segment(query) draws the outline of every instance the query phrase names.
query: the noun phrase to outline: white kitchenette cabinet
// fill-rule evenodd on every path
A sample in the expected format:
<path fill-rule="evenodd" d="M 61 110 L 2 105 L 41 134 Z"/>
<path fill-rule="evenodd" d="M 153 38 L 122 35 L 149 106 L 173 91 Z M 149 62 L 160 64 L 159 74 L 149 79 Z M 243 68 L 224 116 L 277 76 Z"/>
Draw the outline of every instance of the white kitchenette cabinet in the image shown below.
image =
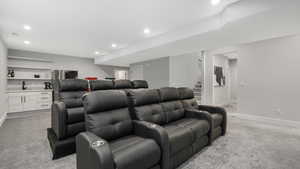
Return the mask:
<path fill-rule="evenodd" d="M 10 113 L 15 112 L 32 111 L 36 110 L 49 109 L 51 108 L 52 100 L 52 92 L 50 91 L 30 91 L 22 92 L 18 91 L 8 92 L 9 112 Z"/>
<path fill-rule="evenodd" d="M 19 93 L 8 93 L 8 100 L 9 112 L 19 112 L 23 111 L 23 95 Z"/>

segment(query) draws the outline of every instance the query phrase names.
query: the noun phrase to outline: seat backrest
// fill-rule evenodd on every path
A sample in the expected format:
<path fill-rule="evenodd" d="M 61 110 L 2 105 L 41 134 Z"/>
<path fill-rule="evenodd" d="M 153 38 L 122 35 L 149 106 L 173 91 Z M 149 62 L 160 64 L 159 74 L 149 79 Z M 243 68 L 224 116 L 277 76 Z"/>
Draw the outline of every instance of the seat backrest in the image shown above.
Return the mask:
<path fill-rule="evenodd" d="M 132 82 L 133 88 L 137 89 L 142 88 L 148 88 L 148 84 L 147 81 L 143 80 L 133 80 Z"/>
<path fill-rule="evenodd" d="M 71 80 L 60 80 L 58 84 L 59 84 L 59 101 L 61 101 L 65 103 L 67 109 L 70 108 L 82 107 L 83 106 L 81 96 L 86 93 L 88 88 L 88 83 L 86 80 L 78 79 Z"/>
<path fill-rule="evenodd" d="M 60 80 L 58 81 L 58 85 L 59 93 L 58 91 L 59 100 L 65 104 L 66 108 L 65 120 L 64 123 L 65 127 L 62 128 L 65 130 L 65 136 L 63 137 L 69 137 L 74 136 L 83 131 L 85 131 L 84 120 L 84 112 L 83 105 L 81 97 L 87 92 L 88 88 L 88 83 L 86 80 L 78 79 L 71 79 L 69 80 Z"/>
<path fill-rule="evenodd" d="M 198 109 L 198 105 L 196 99 L 194 97 L 194 93 L 192 89 L 183 87 L 177 89 L 179 93 L 180 98 L 184 108 L 187 109 Z"/>
<path fill-rule="evenodd" d="M 132 85 L 131 81 L 129 80 L 115 80 L 114 83 L 114 88 L 117 89 L 129 89 L 133 88 Z"/>
<path fill-rule="evenodd" d="M 130 110 L 133 118 L 139 120 L 150 122 L 162 125 L 166 123 L 166 115 L 163 111 L 162 107 L 159 103 L 160 101 L 160 97 L 157 89 L 135 89 L 134 90 L 130 90 L 129 89 L 128 94 L 130 105 Z"/>
<path fill-rule="evenodd" d="M 91 132 L 104 139 L 108 141 L 112 140 L 128 135 L 132 134 L 132 122 L 128 108 L 128 102 L 127 97 L 125 92 L 120 90 L 101 90 L 88 93 L 83 97 L 83 101 L 85 113 L 85 120 L 86 130 Z"/>
<path fill-rule="evenodd" d="M 170 87 L 167 87 L 159 89 L 160 99 L 161 104 L 164 112 L 165 112 L 167 121 L 166 121 L 167 123 L 178 120 L 184 117 L 184 109 L 182 104 L 180 100 L 179 94 L 176 88 Z"/>
<path fill-rule="evenodd" d="M 112 80 L 91 80 L 90 83 L 90 87 L 91 91 L 102 90 L 110 90 L 114 89 L 114 84 Z"/>

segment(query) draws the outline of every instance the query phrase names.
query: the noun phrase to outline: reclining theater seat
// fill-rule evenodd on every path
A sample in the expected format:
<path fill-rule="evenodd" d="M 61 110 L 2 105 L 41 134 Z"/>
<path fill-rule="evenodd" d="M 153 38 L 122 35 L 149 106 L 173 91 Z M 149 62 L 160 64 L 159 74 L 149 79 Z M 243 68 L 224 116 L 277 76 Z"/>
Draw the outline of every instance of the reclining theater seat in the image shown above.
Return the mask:
<path fill-rule="evenodd" d="M 110 90 L 114 89 L 114 86 L 113 81 L 109 80 L 92 80 L 88 83 L 90 83 L 90 87 L 91 91 L 102 90 Z"/>
<path fill-rule="evenodd" d="M 182 103 L 180 102 L 178 93 L 176 88 L 163 88 L 159 90 L 151 89 L 153 90 L 139 90 L 137 91 L 131 90 L 129 94 L 130 102 L 133 106 L 131 110 L 133 117 L 139 120 L 154 123 L 161 126 L 164 129 L 168 136 L 170 144 L 169 148 L 170 154 L 169 153 L 170 167 L 168 168 L 172 169 L 176 168 L 194 154 L 201 150 L 205 146 L 209 144 L 210 130 L 210 117 L 200 111 L 184 109 Z"/>
<path fill-rule="evenodd" d="M 114 89 L 132 89 L 133 88 L 132 84 L 130 80 L 115 80 L 114 83 Z"/>
<path fill-rule="evenodd" d="M 77 160 L 77 169 L 168 169 L 167 161 L 163 159 L 161 154 L 169 153 L 163 151 L 162 147 L 168 147 L 167 135 L 159 128 L 144 122 L 133 121 L 130 116 L 127 97 L 125 91 L 117 90 L 107 90 L 105 91 L 97 91 L 89 93 L 83 97 L 86 125 L 87 132 L 80 133 L 76 138 Z"/>
<path fill-rule="evenodd" d="M 226 131 L 226 127 L 227 119 L 226 110 L 220 107 L 209 106 L 205 105 L 198 105 L 194 97 L 194 94 L 192 90 L 188 88 L 178 88 L 179 93 L 182 100 L 182 102 L 185 108 L 192 108 L 203 111 L 209 112 L 212 119 L 212 128 L 213 126 L 212 133 L 212 140 L 214 140 L 218 137 L 222 135 L 225 135 Z"/>
<path fill-rule="evenodd" d="M 143 80 L 133 80 L 132 83 L 133 88 L 135 89 L 148 88 L 148 84 L 147 81 Z"/>
<path fill-rule="evenodd" d="M 75 137 L 79 132 L 85 131 L 84 116 L 84 111 L 81 96 L 85 94 L 88 87 L 88 82 L 84 80 L 77 79 L 75 80 L 61 80 L 58 82 L 59 88 L 59 100 L 54 102 L 52 105 L 51 122 L 51 127 L 48 131 L 48 137 L 53 154 L 53 159 L 55 159 L 75 152 Z"/>

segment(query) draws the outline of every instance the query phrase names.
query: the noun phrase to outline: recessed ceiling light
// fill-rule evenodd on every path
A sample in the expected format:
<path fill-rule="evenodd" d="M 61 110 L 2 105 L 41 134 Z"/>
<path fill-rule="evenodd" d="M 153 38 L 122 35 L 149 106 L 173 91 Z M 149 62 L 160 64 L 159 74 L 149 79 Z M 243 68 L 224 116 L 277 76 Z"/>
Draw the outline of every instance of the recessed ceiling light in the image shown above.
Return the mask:
<path fill-rule="evenodd" d="M 113 43 L 111 46 L 114 48 L 118 47 L 116 46 L 118 45 Z"/>
<path fill-rule="evenodd" d="M 25 25 L 22 27 L 26 30 L 31 30 L 31 26 L 27 25 Z"/>
<path fill-rule="evenodd" d="M 24 41 L 24 44 L 28 45 L 32 43 L 29 41 Z"/>
<path fill-rule="evenodd" d="M 149 34 L 151 32 L 149 28 L 145 28 L 144 30 L 144 34 Z"/>
<path fill-rule="evenodd" d="M 95 51 L 94 53 L 95 55 L 99 55 L 101 53 L 99 51 Z"/>
<path fill-rule="evenodd" d="M 221 0 L 211 0 L 211 4 L 214 6 L 218 5 L 219 3 L 220 5 Z"/>

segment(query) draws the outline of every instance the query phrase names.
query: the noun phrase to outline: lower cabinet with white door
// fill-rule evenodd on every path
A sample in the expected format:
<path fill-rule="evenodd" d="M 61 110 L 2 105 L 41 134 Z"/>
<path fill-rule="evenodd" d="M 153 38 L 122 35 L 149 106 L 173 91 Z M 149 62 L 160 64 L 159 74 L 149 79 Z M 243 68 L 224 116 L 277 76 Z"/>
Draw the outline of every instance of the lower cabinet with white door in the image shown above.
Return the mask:
<path fill-rule="evenodd" d="M 49 109 L 51 108 L 52 100 L 52 91 L 28 91 L 26 92 L 10 92 L 8 93 L 9 113 L 15 112 L 30 111 L 36 110 Z"/>

